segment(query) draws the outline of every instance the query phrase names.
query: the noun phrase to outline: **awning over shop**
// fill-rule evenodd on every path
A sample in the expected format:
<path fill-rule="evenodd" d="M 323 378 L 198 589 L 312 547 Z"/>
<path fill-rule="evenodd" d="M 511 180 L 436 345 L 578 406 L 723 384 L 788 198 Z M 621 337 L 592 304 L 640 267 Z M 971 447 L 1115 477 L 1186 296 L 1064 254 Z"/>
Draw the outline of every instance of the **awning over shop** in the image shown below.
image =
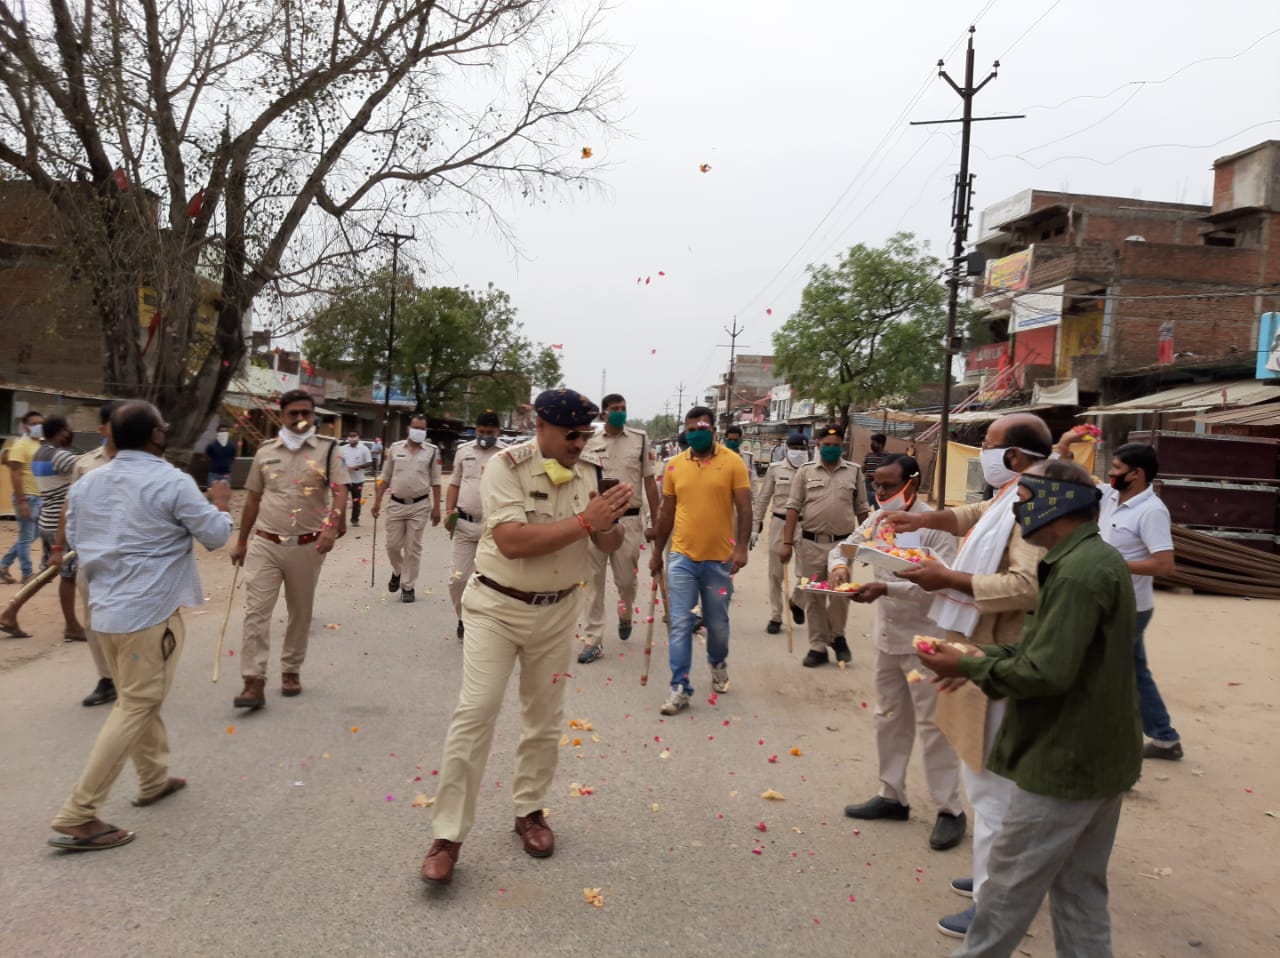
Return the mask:
<path fill-rule="evenodd" d="M 1160 412 L 1178 412 L 1191 413 L 1222 407 L 1236 407 L 1256 405 L 1280 399 L 1280 385 L 1272 385 L 1250 379 L 1179 386 L 1142 397 L 1110 405 L 1093 407 L 1080 413 L 1081 417 L 1112 415 L 1135 415 Z"/>
<path fill-rule="evenodd" d="M 1185 418 L 1201 423 L 1217 425 L 1274 426 L 1280 425 L 1280 402 L 1276 402 L 1232 409 L 1213 411 Z"/>
<path fill-rule="evenodd" d="M 1052 403 L 1039 403 L 1019 406 L 957 412 L 950 415 L 949 423 L 953 425 L 974 424 L 990 422 L 1005 415 L 1028 412 L 1033 412 L 1054 407 Z M 884 417 L 893 422 L 902 422 L 924 424 L 933 424 L 940 422 L 940 415 L 936 413 L 921 413 L 899 410 L 888 410 Z"/>

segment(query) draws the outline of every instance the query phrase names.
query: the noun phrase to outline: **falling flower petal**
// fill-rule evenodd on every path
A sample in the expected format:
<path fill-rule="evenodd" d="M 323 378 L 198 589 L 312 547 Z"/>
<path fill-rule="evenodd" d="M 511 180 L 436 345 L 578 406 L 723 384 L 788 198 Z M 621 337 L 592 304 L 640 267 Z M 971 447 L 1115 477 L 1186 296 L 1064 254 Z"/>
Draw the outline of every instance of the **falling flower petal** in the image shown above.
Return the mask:
<path fill-rule="evenodd" d="M 359 726 L 351 726 L 350 729 L 351 733 L 358 733 L 359 729 Z"/>
<path fill-rule="evenodd" d="M 228 726 L 226 729 L 226 733 L 230 735 L 230 734 L 234 734 L 236 730 L 235 726 Z"/>
<path fill-rule="evenodd" d="M 591 147 L 583 147 L 581 150 L 581 158 L 585 160 L 593 157 L 593 151 Z"/>
<path fill-rule="evenodd" d="M 800 747 L 794 747 L 790 749 L 790 755 L 798 757 L 802 754 Z"/>
<path fill-rule="evenodd" d="M 604 899 L 600 893 L 600 888 L 583 888 L 584 902 L 596 908 L 604 908 Z"/>
<path fill-rule="evenodd" d="M 324 626 L 328 630 L 333 630 L 335 631 L 341 628 L 340 624 L 334 623 L 329 623 Z"/>
<path fill-rule="evenodd" d="M 759 831 L 763 832 L 767 831 L 766 824 L 762 821 L 757 823 L 756 827 Z"/>
<path fill-rule="evenodd" d="M 701 173 L 707 173 L 711 171 L 711 164 L 704 163 L 700 164 L 698 168 Z"/>
<path fill-rule="evenodd" d="M 771 788 L 769 788 L 762 793 L 760 797 L 765 800 L 774 801 L 785 801 L 785 796 L 784 795 Z"/>

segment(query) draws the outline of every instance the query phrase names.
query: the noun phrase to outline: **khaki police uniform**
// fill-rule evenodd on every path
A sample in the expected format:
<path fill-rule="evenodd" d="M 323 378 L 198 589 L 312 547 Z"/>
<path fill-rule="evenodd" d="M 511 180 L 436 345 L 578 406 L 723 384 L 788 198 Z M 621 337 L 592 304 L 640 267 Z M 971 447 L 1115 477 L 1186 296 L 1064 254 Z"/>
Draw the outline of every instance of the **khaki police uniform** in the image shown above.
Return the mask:
<path fill-rule="evenodd" d="M 293 452 L 279 438 L 262 444 L 253 459 L 244 488 L 260 496 L 259 511 L 245 559 L 246 596 L 240 667 L 244 678 L 265 678 L 268 662 L 271 617 L 283 582 L 288 619 L 281 656 L 282 673 L 299 673 L 306 656 L 315 592 L 325 558 L 315 545 L 319 532 L 332 524 L 332 488 L 350 483 L 347 471 L 333 438 L 313 436 Z"/>
<path fill-rule="evenodd" d="M 492 459 L 503 450 L 496 445 L 485 450 L 472 441 L 458 447 L 449 485 L 458 489 L 456 502 L 457 518 L 452 539 L 449 592 L 458 620 L 462 618 L 462 596 L 475 568 L 475 554 L 483 529 L 483 508 L 480 490 L 482 477 Z"/>
<path fill-rule="evenodd" d="M 605 622 L 604 599 L 607 567 L 612 569 L 614 583 L 618 593 L 618 616 L 620 624 L 631 624 L 635 607 L 640 548 L 644 541 L 644 479 L 655 476 L 656 464 L 646 432 L 625 426 L 618 435 L 612 436 L 603 430 L 592 438 L 585 447 L 584 458 L 599 463 L 604 477 L 631 484 L 634 490 L 628 510 L 619 522 L 625 532 L 624 542 L 616 551 L 606 554 L 593 545 L 589 548 L 590 569 L 587 581 L 586 624 L 582 634 L 585 646 L 602 644 Z"/>
<path fill-rule="evenodd" d="M 476 570 L 463 595 L 462 614 L 465 630 L 463 672 L 459 702 L 448 729 L 434 814 L 434 838 L 462 842 L 472 826 L 482 777 L 510 674 L 518 660 L 522 727 L 512 791 L 516 816 L 525 816 L 544 807 L 557 764 L 566 681 L 583 584 L 589 566 L 587 536 L 551 554 L 519 559 L 503 557 L 493 538 L 493 528 L 505 523 L 550 524 L 582 513 L 597 485 L 597 469 L 583 460 L 574 465 L 573 478 L 559 486 L 550 481 L 536 439 L 499 452 L 487 468 L 481 483 L 484 523 L 476 558 Z M 518 590 L 527 602 L 501 590 Z"/>
<path fill-rule="evenodd" d="M 783 570 L 778 548 L 782 540 L 792 480 L 797 468 L 785 459 L 769 465 L 754 501 L 754 519 L 756 526 L 763 529 L 767 522 L 769 555 L 768 580 L 771 621 L 782 623 L 784 613 Z"/>
<path fill-rule="evenodd" d="M 111 671 L 98 634 L 92 629 L 87 580 L 84 575 L 76 575 L 76 591 L 80 602 L 79 619 L 84 628 L 91 655 L 100 679 L 112 679 Z M 85 475 L 111 461 L 111 457 L 107 452 L 107 447 L 104 443 L 78 458 L 72 472 L 72 480 L 73 484 Z"/>
<path fill-rule="evenodd" d="M 796 509 L 802 519 L 797 522 L 793 543 L 798 575 L 821 580 L 826 578 L 828 553 L 832 546 L 849 536 L 859 525 L 859 517 L 870 511 L 860 466 L 842 458 L 832 470 L 820 461 L 809 462 L 797 470 L 792 480 L 787 509 Z M 825 596 L 802 592 L 811 650 L 824 655 L 836 636 L 843 636 L 848 614 L 848 599 Z"/>
<path fill-rule="evenodd" d="M 385 457 L 381 477 L 391 502 L 386 511 L 387 521 L 386 551 L 394 574 L 400 577 L 400 588 L 405 591 L 414 590 L 419 569 L 423 537 L 431 512 L 433 489 L 438 496 L 441 482 L 441 465 L 438 447 L 426 441 L 416 448 L 405 439 L 391 444 Z"/>

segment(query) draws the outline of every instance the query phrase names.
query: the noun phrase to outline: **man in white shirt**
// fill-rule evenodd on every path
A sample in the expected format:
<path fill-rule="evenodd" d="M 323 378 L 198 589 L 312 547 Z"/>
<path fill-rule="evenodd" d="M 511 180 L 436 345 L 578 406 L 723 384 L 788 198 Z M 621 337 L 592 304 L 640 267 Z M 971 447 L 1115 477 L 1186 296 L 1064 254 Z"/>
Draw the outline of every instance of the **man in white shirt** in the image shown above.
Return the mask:
<path fill-rule="evenodd" d="M 1139 443 L 1121 445 L 1114 453 L 1100 505 L 1099 528 L 1102 539 L 1118 550 L 1129 566 L 1136 600 L 1135 664 L 1143 729 L 1149 740 L 1142 754 L 1147 759 L 1180 760 L 1183 756 L 1181 743 L 1148 665 L 1143 636 L 1154 612 L 1153 578 L 1173 572 L 1174 560 L 1170 512 L 1150 486 L 1158 474 L 1158 460 L 1155 448 Z M 1057 449 L 1065 459 L 1070 453 L 1064 451 L 1071 441 L 1079 441 L 1073 429 L 1060 439 Z"/>
<path fill-rule="evenodd" d="M 340 453 L 348 472 L 349 481 L 348 488 L 351 505 L 350 525 L 358 527 L 361 510 L 366 468 L 372 464 L 372 454 L 360 439 L 358 431 L 353 430 L 348 433 L 347 442 L 340 447 Z"/>
<path fill-rule="evenodd" d="M 462 616 L 462 596 L 475 571 L 475 555 L 483 530 L 483 514 L 480 490 L 482 477 L 491 460 L 499 453 L 500 421 L 496 413 L 488 409 L 476 418 L 475 440 L 458 446 L 446 494 L 446 527 L 452 540 L 449 594 L 458 620 L 456 633 L 459 640 L 464 639 L 464 626 Z"/>

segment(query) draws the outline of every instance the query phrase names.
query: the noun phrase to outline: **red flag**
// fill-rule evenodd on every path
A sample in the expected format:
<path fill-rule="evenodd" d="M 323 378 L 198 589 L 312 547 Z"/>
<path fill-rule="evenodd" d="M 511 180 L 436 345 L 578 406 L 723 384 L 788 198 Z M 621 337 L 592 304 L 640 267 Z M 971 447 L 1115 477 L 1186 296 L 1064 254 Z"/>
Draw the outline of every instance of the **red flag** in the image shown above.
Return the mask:
<path fill-rule="evenodd" d="M 557 343 L 555 344 L 551 344 L 551 349 L 563 350 L 563 343 Z"/>
<path fill-rule="evenodd" d="M 199 217 L 202 211 L 204 192 L 202 187 L 190 201 L 186 210 L 186 214 L 189 219 L 195 219 Z"/>
<path fill-rule="evenodd" d="M 117 167 L 112 174 L 112 178 L 117 188 L 121 192 L 128 192 L 130 185 L 127 175 L 122 167 Z"/>

